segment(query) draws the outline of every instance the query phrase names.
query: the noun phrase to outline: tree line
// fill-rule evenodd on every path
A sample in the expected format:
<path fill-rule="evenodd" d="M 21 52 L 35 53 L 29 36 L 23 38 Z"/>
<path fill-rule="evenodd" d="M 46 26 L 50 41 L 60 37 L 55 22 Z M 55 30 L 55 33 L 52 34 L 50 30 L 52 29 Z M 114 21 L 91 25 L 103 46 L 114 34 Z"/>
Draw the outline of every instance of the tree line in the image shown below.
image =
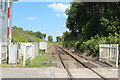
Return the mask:
<path fill-rule="evenodd" d="M 34 36 L 38 38 L 39 39 L 45 40 L 46 36 L 47 38 L 49 42 L 53 42 L 53 37 L 50 35 L 47 37 L 47 35 L 39 31 L 35 32 L 27 30 L 25 31 L 24 32 L 23 28 L 20 28 L 16 26 L 15 26 L 11 28 L 16 29 L 22 31 L 31 36 Z"/>
<path fill-rule="evenodd" d="M 39 31 L 35 32 L 27 30 L 25 32 L 22 28 L 18 28 L 17 26 L 15 26 L 11 28 L 16 29 L 24 31 L 25 33 L 31 35 L 29 36 L 34 36 L 40 39 L 41 39 L 45 40 L 46 36 L 47 35 Z"/>
<path fill-rule="evenodd" d="M 120 46 L 120 2 L 72 2 L 69 10 L 68 8 L 65 13 L 69 16 L 68 17 L 66 21 L 66 26 L 69 30 L 69 33 L 68 31 L 64 32 L 59 43 L 66 47 L 72 48 L 76 48 L 81 49 L 81 51 L 86 53 L 86 55 L 98 56 L 99 43 L 100 44 L 119 44 Z"/>

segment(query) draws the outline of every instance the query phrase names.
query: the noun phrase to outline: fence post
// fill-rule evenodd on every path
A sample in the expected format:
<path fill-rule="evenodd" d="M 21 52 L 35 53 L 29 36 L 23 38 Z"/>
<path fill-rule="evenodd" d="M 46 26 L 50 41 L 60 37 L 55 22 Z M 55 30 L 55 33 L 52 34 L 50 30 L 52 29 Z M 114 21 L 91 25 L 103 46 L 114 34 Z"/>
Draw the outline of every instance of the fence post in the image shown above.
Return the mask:
<path fill-rule="evenodd" d="M 2 57 L 1 54 L 2 56 L 1 52 L 2 54 L 1 50 L 2 44 L 0 42 L 0 64 L 2 64 Z"/>
<path fill-rule="evenodd" d="M 107 50 L 108 48 L 107 55 L 107 60 L 109 60 L 110 52 L 110 44 L 107 44 Z"/>
<path fill-rule="evenodd" d="M 109 53 L 109 59 L 110 61 L 112 56 L 113 52 L 114 47 L 113 49 L 114 45 L 112 44 L 110 44 L 109 48 L 110 46 L 109 50 L 110 48 Z"/>
<path fill-rule="evenodd" d="M 18 48 L 17 44 L 10 44 L 9 47 L 9 59 L 8 63 L 11 64 L 17 64 L 17 48 L 18 50 L 17 46 Z"/>
<path fill-rule="evenodd" d="M 101 59 L 100 60 L 101 57 L 101 44 L 99 44 L 99 62 Z"/>
<path fill-rule="evenodd" d="M 24 47 L 23 59 L 23 66 L 25 66 L 26 56 L 26 45 L 24 46 L 25 48 Z"/>
<path fill-rule="evenodd" d="M 119 58 L 119 52 L 118 47 L 119 47 L 117 43 L 117 54 L 116 58 L 117 56 L 116 61 L 116 68 L 118 68 Z"/>

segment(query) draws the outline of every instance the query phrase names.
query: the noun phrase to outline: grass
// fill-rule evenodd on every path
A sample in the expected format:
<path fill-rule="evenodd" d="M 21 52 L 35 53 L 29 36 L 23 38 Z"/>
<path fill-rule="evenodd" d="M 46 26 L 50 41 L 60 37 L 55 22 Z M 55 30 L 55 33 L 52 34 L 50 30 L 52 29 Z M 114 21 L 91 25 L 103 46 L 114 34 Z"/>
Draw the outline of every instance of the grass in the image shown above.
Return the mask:
<path fill-rule="evenodd" d="M 28 59 L 26 62 L 26 67 L 47 67 L 51 65 L 48 63 L 50 58 L 50 55 L 45 53 L 42 51 L 40 51 L 38 56 L 34 59 L 32 60 Z M 42 56 L 40 58 L 40 53 Z"/>
<path fill-rule="evenodd" d="M 2 65 L 1 63 L 0 66 L 5 67 L 23 67 L 23 57 L 22 57 L 19 63 L 14 65 L 7 64 L 7 61 L 5 60 L 2 61 Z"/>
<path fill-rule="evenodd" d="M 13 42 L 41 42 L 41 41 L 45 41 L 45 40 L 43 40 L 36 37 L 35 35 L 30 34 L 26 32 L 25 31 L 17 28 L 15 28 L 15 29 L 17 29 L 18 31 L 20 31 L 20 32 L 16 32 L 16 31 L 14 31 L 12 32 L 12 40 Z M 35 39 L 35 41 L 32 40 L 33 40 L 27 37 L 25 35 L 23 35 L 20 33 L 21 32 L 32 37 L 32 38 Z M 14 29 L 14 28 L 13 28 Z"/>
<path fill-rule="evenodd" d="M 24 36 L 19 33 L 14 32 L 12 33 L 13 41 L 16 42 L 30 42 L 33 41 Z"/>
<path fill-rule="evenodd" d="M 50 54 L 47 54 L 42 51 L 39 51 L 39 55 L 34 59 L 32 60 L 28 59 L 26 62 L 26 66 L 24 67 L 49 67 L 50 66 L 49 62 L 50 58 Z M 21 59 L 19 64 L 13 65 L 7 64 L 6 60 L 5 62 L 4 60 L 2 64 L 0 64 L 0 66 L 5 67 L 23 67 L 23 58 Z M 40 58 L 40 53 L 42 56 Z"/>
<path fill-rule="evenodd" d="M 38 56 L 34 59 L 32 60 L 28 59 L 26 62 L 26 66 L 24 67 L 47 67 L 51 66 L 49 62 L 50 58 L 51 60 L 51 55 L 46 53 L 43 52 L 45 51 L 39 51 L 39 52 Z M 0 66 L 5 67 L 23 67 L 23 56 L 20 60 L 20 62 L 18 64 L 14 65 L 7 64 L 6 60 L 3 61 L 1 65 L 0 63 Z M 52 43 L 48 43 L 48 50 L 50 48 L 50 44 Z M 40 53 L 42 55 L 40 58 Z"/>

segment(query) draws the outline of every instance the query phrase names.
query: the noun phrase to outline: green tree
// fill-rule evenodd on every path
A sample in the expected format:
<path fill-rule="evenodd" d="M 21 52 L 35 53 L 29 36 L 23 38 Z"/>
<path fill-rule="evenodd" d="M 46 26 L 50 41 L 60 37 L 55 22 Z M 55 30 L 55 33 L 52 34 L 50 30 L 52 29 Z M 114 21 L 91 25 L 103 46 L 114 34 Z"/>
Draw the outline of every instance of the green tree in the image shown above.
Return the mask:
<path fill-rule="evenodd" d="M 99 44 L 120 44 L 120 10 L 120 2 L 90 2 L 92 3 L 84 2 L 72 2 L 70 8 L 66 10 L 65 14 L 69 16 L 68 17 L 66 21 L 66 26 L 69 30 L 69 32 L 64 32 L 62 38 L 62 45 L 69 48 L 80 48 L 82 52 L 87 52 L 89 55 L 98 56 Z"/>
<path fill-rule="evenodd" d="M 40 32 L 38 31 L 34 33 L 35 36 L 41 39 L 43 39 L 43 34 Z"/>
<path fill-rule="evenodd" d="M 112 15 L 114 19 L 116 16 L 119 20 L 120 18 L 120 8 L 117 2 L 110 2 L 112 3 L 108 2 L 107 3 L 103 2 L 90 2 L 92 3 L 84 2 L 85 3 L 81 2 L 72 2 L 70 7 L 71 8 L 66 10 L 66 15 L 68 15 L 68 17 L 66 23 L 66 27 L 73 33 L 71 34 L 76 34 L 73 36 L 77 36 L 76 33 L 80 35 L 84 36 L 85 41 L 86 40 L 88 40 L 92 37 L 98 34 L 102 36 L 102 35 L 106 35 L 106 31 L 107 32 L 101 24 L 100 26 L 101 20 L 100 22 L 101 17 L 104 17 L 110 20 L 112 19 L 111 17 Z M 108 33 L 107 36 L 109 36 Z"/>
<path fill-rule="evenodd" d="M 30 35 L 34 35 L 34 32 L 32 31 L 25 30 L 27 31 L 24 32 Z"/>
<path fill-rule="evenodd" d="M 53 40 L 52 36 L 48 36 L 48 40 L 49 42 L 53 42 Z"/>
<path fill-rule="evenodd" d="M 59 42 L 63 39 L 59 36 L 56 37 L 57 42 Z"/>
<path fill-rule="evenodd" d="M 46 34 L 43 34 L 43 38 L 45 41 L 46 35 Z"/>

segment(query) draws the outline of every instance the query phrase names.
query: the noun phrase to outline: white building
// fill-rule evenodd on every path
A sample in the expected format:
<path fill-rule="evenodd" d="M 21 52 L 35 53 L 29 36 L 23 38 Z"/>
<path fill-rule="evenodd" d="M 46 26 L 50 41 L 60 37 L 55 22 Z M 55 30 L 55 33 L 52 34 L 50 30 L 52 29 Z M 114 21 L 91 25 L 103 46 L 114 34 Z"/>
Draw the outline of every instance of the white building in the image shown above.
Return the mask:
<path fill-rule="evenodd" d="M 0 0 L 0 42 L 7 42 L 7 29 L 8 25 L 6 24 L 8 24 L 7 17 L 7 2 L 2 2 L 4 1 Z"/>
<path fill-rule="evenodd" d="M 12 9 L 12 1 L 17 1 L 17 0 L 12 0 L 12 1 L 11 0 L 0 0 L 0 42 L 8 42 L 9 41 L 9 38 L 8 37 L 10 37 L 10 34 L 9 33 L 12 31 L 8 30 L 8 27 L 11 27 L 12 20 L 11 20 L 12 16 L 11 16 L 11 12 L 12 10 L 11 9 Z M 8 1 L 10 1 L 8 6 Z M 8 16 L 9 16 L 9 20 L 8 20 Z M 9 28 L 10 29 L 10 28 Z M 9 35 L 8 35 L 9 34 Z"/>

